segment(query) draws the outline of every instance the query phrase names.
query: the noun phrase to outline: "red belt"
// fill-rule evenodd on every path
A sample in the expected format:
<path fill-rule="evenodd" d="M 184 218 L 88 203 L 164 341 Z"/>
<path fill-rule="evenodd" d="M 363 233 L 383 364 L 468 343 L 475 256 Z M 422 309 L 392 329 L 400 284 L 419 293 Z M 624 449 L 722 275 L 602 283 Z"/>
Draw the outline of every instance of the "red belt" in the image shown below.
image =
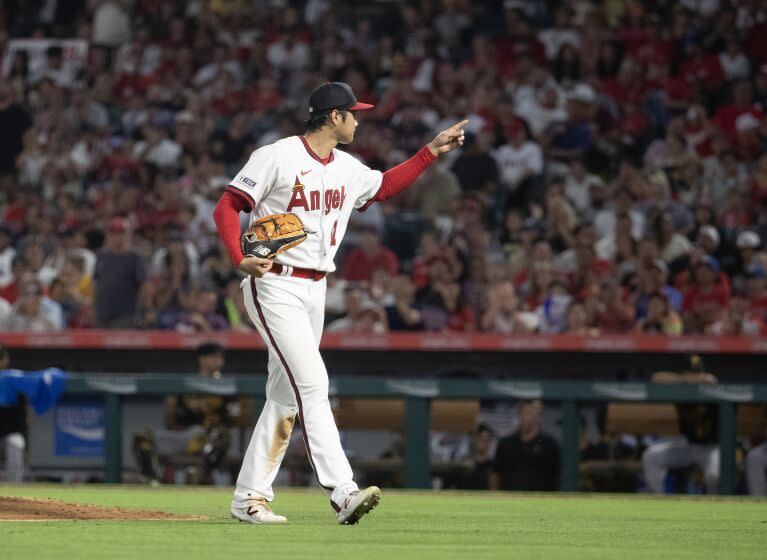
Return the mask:
<path fill-rule="evenodd" d="M 280 275 L 291 276 L 308 279 L 315 281 L 318 281 L 322 279 L 326 276 L 326 272 L 313 269 L 309 269 L 297 267 L 286 267 L 278 263 L 274 263 L 269 272 Z"/>

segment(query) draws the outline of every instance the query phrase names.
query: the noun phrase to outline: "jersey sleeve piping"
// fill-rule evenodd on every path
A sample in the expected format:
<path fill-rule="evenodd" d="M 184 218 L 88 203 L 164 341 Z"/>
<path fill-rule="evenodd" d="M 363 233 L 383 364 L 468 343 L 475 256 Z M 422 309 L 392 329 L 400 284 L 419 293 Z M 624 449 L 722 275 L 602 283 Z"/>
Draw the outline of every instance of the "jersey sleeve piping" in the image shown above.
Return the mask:
<path fill-rule="evenodd" d="M 252 196 L 244 190 L 237 187 L 234 185 L 230 184 L 226 186 L 226 191 L 231 193 L 234 195 L 244 199 L 248 206 L 247 210 L 250 211 L 255 209 L 256 205 L 254 200 Z"/>

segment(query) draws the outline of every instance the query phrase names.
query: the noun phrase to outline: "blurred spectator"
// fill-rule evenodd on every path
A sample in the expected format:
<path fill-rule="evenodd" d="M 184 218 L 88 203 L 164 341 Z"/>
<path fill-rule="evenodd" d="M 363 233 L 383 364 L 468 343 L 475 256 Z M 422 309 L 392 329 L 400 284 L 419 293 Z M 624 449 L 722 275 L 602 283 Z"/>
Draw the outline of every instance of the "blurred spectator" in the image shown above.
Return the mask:
<path fill-rule="evenodd" d="M 749 300 L 744 298 L 732 297 L 728 313 L 722 315 L 719 321 L 713 325 L 709 330 L 710 334 L 719 335 L 729 335 L 762 336 L 767 335 L 767 324 L 759 311 L 751 309 Z"/>
<path fill-rule="evenodd" d="M 136 143 L 133 148 L 132 157 L 139 162 L 145 162 L 159 168 L 175 168 L 179 166 L 181 162 L 182 149 L 178 144 L 168 137 L 166 129 L 161 125 L 152 123 L 145 125 L 142 129 L 143 140 Z"/>
<path fill-rule="evenodd" d="M 747 283 L 746 288 L 746 293 L 751 311 L 764 320 L 767 320 L 767 267 L 758 263 L 753 263 L 746 270 Z"/>
<path fill-rule="evenodd" d="M 421 233 L 417 254 L 412 264 L 412 278 L 416 289 L 420 289 L 428 285 L 430 278 L 434 277 L 430 269 L 434 266 L 438 266 L 436 261 L 443 260 L 449 272 L 450 262 L 445 255 L 436 232 L 428 230 Z"/>
<path fill-rule="evenodd" d="M 520 305 L 512 283 L 507 281 L 503 281 L 492 286 L 489 291 L 487 305 L 481 317 L 480 327 L 483 331 L 509 334 L 513 333 L 517 334 L 533 332 L 537 327 L 537 316 L 529 312 L 524 312 L 519 309 Z"/>
<path fill-rule="evenodd" d="M 692 247 L 688 239 L 676 230 L 673 215 L 669 212 L 661 212 L 656 218 L 654 225 L 654 231 L 655 237 L 658 243 L 661 258 L 667 263 L 671 263 L 677 259 L 685 256 L 689 253 Z"/>
<path fill-rule="evenodd" d="M 254 330 L 253 326 L 251 325 L 245 304 L 242 290 L 240 286 L 241 278 L 236 275 L 231 275 L 226 284 L 226 293 L 219 305 L 222 314 L 233 331 L 250 332 Z"/>
<path fill-rule="evenodd" d="M 578 335 L 589 336 L 594 336 L 599 334 L 599 330 L 594 327 L 588 313 L 586 306 L 582 303 L 578 301 L 573 301 L 567 308 L 565 316 L 566 323 L 564 332 Z"/>
<path fill-rule="evenodd" d="M 748 267 L 757 262 L 759 251 L 762 245 L 762 241 L 759 235 L 752 231 L 743 231 L 738 236 L 736 242 L 736 246 L 738 250 L 736 263 L 731 275 L 736 277 L 744 274 Z"/>
<path fill-rule="evenodd" d="M 49 299 L 44 297 L 41 285 L 30 277 L 27 281 L 22 283 L 20 293 L 11 313 L 6 319 L 2 329 L 9 331 L 19 331 L 42 332 L 54 331 L 63 328 L 63 319 L 60 307 Z"/>
<path fill-rule="evenodd" d="M 128 222 L 123 218 L 113 218 L 108 224 L 105 244 L 98 254 L 94 278 L 94 318 L 96 326 L 110 328 L 126 328 L 135 327 L 138 323 L 138 295 L 144 279 L 144 265 L 141 256 L 129 248 L 129 239 Z"/>
<path fill-rule="evenodd" d="M 45 51 L 45 57 L 43 62 L 39 65 L 34 73 L 29 79 L 33 82 L 37 82 L 44 79 L 48 79 L 57 86 L 62 87 L 69 88 L 73 86 L 75 81 L 75 74 L 72 68 L 65 63 L 64 58 L 64 52 L 62 47 L 58 45 L 50 45 Z"/>
<path fill-rule="evenodd" d="M 431 274 L 432 278 L 431 284 L 416 293 L 416 308 L 420 311 L 425 331 L 446 331 L 473 332 L 476 328 L 476 315 L 474 310 L 467 305 L 461 292 L 461 288 L 458 282 L 447 277 L 447 268 L 444 261 L 440 259 L 434 262 L 434 268 L 444 266 L 444 272 Z"/>
<path fill-rule="evenodd" d="M 735 37 L 730 37 L 727 41 L 726 50 L 720 53 L 719 59 L 725 78 L 729 81 L 740 79 L 747 79 L 750 74 L 750 61 L 744 52 L 741 42 Z"/>
<path fill-rule="evenodd" d="M 12 262 L 10 279 L 8 283 L 0 288 L 0 297 L 10 303 L 15 303 L 18 298 L 21 285 L 21 278 L 26 269 L 26 262 L 22 256 L 16 256 Z"/>
<path fill-rule="evenodd" d="M 326 325 L 325 332 L 337 332 L 361 334 L 380 334 L 386 332 L 387 326 L 384 312 L 377 304 L 367 299 L 362 290 L 351 286 L 346 292 L 346 315 Z"/>
<path fill-rule="evenodd" d="M 597 176 L 588 172 L 584 159 L 575 159 L 569 167 L 569 171 L 565 180 L 565 194 L 576 209 L 582 212 L 592 207 L 592 202 L 590 194 L 590 189 L 595 186 L 600 188 L 604 187 L 602 180 Z"/>
<path fill-rule="evenodd" d="M 520 285 L 518 290 L 522 301 L 522 307 L 528 311 L 537 309 L 546 297 L 555 278 L 553 265 L 550 261 L 542 260 L 535 260 L 529 275 Z M 547 243 L 544 247 L 548 247 Z"/>
<path fill-rule="evenodd" d="M 761 121 L 765 116 L 761 109 L 753 104 L 753 91 L 750 82 L 743 80 L 732 83 L 731 90 L 731 103 L 720 107 L 713 116 L 713 121 L 727 137 L 732 142 L 737 142 L 737 122 L 738 118 L 744 115 L 750 115 L 758 121 Z"/>
<path fill-rule="evenodd" d="M 573 298 L 568 291 L 567 286 L 562 280 L 554 280 L 549 283 L 546 296 L 537 308 L 536 312 L 539 317 L 540 332 L 548 334 L 557 334 L 566 332 L 568 325 L 568 311 L 573 300 Z"/>
<path fill-rule="evenodd" d="M 3 132 L 4 140 L 0 149 L 0 175 L 13 173 L 16 167 L 17 156 L 22 152 L 22 140 L 25 132 L 31 125 L 31 119 L 28 113 L 17 101 L 9 83 L 4 80 L 0 84 L 0 128 Z"/>
<path fill-rule="evenodd" d="M 633 239 L 639 239 L 644 235 L 645 227 L 645 217 L 641 212 L 633 208 L 633 196 L 630 190 L 623 188 L 619 188 L 613 195 L 611 203 L 608 207 L 597 211 L 593 221 L 596 228 L 599 239 L 603 239 L 611 235 L 615 235 L 617 227 L 617 217 L 624 214 L 629 216 L 631 221 L 631 230 Z"/>
<path fill-rule="evenodd" d="M 594 326 L 597 332 L 614 334 L 630 331 L 635 322 L 635 310 L 631 303 L 626 289 L 620 285 L 616 277 L 605 277 L 596 284 L 596 292 L 593 298 L 587 301 L 586 311 L 592 314 Z"/>
<path fill-rule="evenodd" d="M 545 235 L 553 250 L 558 253 L 563 252 L 576 244 L 574 236 L 578 218 L 574 209 L 564 195 L 564 186 L 561 178 L 557 178 L 547 186 L 545 198 Z"/>
<path fill-rule="evenodd" d="M 399 262 L 394 252 L 382 245 L 380 234 L 376 229 L 367 227 L 360 233 L 359 246 L 349 251 L 344 263 L 342 276 L 345 280 L 357 282 L 362 281 L 370 281 L 373 270 L 380 266 L 388 270 L 391 275 L 395 275 L 399 269 Z"/>
<path fill-rule="evenodd" d="M 567 101 L 567 119 L 562 122 L 554 123 L 546 133 L 545 143 L 550 149 L 551 158 L 562 161 L 570 161 L 588 155 L 594 144 L 594 131 L 591 122 L 596 109 L 597 96 L 592 87 L 582 83 L 575 86 Z"/>
<path fill-rule="evenodd" d="M 161 325 L 168 329 L 184 332 L 209 332 L 227 329 L 229 325 L 224 317 L 216 311 L 217 305 L 217 293 L 212 289 L 205 288 L 191 291 L 182 298 L 180 309 L 169 309 L 160 319 Z"/>
<path fill-rule="evenodd" d="M 495 160 L 490 154 L 488 148 L 488 136 L 466 133 L 464 145 L 452 166 L 452 171 L 458 179 L 464 192 L 476 193 L 481 199 L 490 200 L 494 197 L 499 178 L 498 167 Z"/>
<path fill-rule="evenodd" d="M 408 206 L 415 208 L 422 217 L 433 220 L 444 219 L 450 219 L 455 214 L 461 189 L 455 174 L 441 164 L 433 164 L 427 168 L 404 194 L 408 201 Z"/>
<path fill-rule="evenodd" d="M 500 181 L 503 185 L 504 194 L 501 203 L 504 207 L 508 204 L 520 205 L 531 197 L 536 182 L 543 171 L 543 156 L 540 146 L 535 142 L 529 140 L 526 127 L 522 122 L 516 121 L 514 125 L 505 132 L 509 135 L 508 142 L 497 149 L 493 155 L 497 163 Z"/>
<path fill-rule="evenodd" d="M 666 295 L 662 292 L 657 291 L 649 294 L 647 298 L 647 308 L 646 315 L 637 322 L 636 329 L 638 332 L 651 334 L 674 335 L 682 334 L 683 327 L 681 319 L 676 311 L 672 308 Z"/>
<path fill-rule="evenodd" d="M 674 312 L 681 313 L 683 309 L 684 296 L 679 290 L 673 287 L 668 284 L 668 277 L 669 271 L 665 262 L 659 259 L 655 259 L 648 262 L 641 262 L 638 274 L 638 289 L 635 295 L 636 318 L 642 318 L 647 315 L 650 296 L 656 292 L 661 292 L 666 298 L 669 306 Z"/>
<path fill-rule="evenodd" d="M 94 44 L 110 47 L 117 47 L 129 41 L 131 33 L 131 23 L 130 16 L 131 0 L 102 0 L 95 2 L 96 6 L 93 13 L 92 40 Z"/>
<path fill-rule="evenodd" d="M 517 430 L 511 435 L 501 439 L 498 443 L 492 470 L 490 488 L 496 490 L 539 491 L 554 491 L 559 489 L 560 463 L 560 453 L 558 443 L 550 436 L 540 431 L 540 418 L 543 407 L 541 401 L 521 401 L 517 407 L 519 424 Z"/>
<path fill-rule="evenodd" d="M 12 267 L 14 259 L 16 255 L 16 251 L 12 245 L 12 232 L 4 225 L 0 223 L 0 288 L 3 288 L 13 281 Z"/>
<path fill-rule="evenodd" d="M 555 83 L 548 82 L 543 84 L 529 96 L 518 101 L 516 110 L 518 114 L 524 115 L 526 121 L 529 125 L 534 138 L 541 139 L 544 133 L 552 123 L 566 121 L 567 113 L 561 103 L 559 94 Z"/>
<path fill-rule="evenodd" d="M 684 314 L 685 332 L 696 333 L 703 333 L 717 321 L 721 319 L 724 312 L 729 308 L 730 298 L 729 290 L 722 283 L 719 279 L 719 265 L 716 259 L 706 255 L 700 259 L 699 263 L 694 266 L 693 273 L 693 281 L 685 291 L 683 308 Z"/>
<path fill-rule="evenodd" d="M 395 300 L 385 308 L 389 331 L 417 331 L 423 329 L 421 314 L 415 307 L 415 286 L 409 277 L 404 274 L 398 274 L 392 278 L 392 292 Z"/>

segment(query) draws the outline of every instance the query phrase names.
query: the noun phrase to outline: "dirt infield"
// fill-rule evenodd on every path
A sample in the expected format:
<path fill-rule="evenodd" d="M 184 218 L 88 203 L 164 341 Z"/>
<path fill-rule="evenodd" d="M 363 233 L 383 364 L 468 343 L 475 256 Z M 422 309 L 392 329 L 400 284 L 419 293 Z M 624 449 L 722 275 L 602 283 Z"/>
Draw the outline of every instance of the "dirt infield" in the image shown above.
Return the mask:
<path fill-rule="evenodd" d="M 42 499 L 19 497 L 0 497 L 0 521 L 42 521 L 65 520 L 123 520 L 127 521 L 144 520 L 204 520 L 208 517 L 177 516 L 169 513 L 156 511 L 134 510 L 86 504 L 75 504 L 49 499 Z"/>

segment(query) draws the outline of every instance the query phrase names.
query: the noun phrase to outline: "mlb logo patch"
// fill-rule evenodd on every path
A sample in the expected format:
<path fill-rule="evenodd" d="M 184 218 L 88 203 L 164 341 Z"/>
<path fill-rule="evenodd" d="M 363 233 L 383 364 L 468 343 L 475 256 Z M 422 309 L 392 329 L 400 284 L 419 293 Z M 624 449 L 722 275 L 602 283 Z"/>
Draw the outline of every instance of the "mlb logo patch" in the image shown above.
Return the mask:
<path fill-rule="evenodd" d="M 257 183 L 253 180 L 249 178 L 244 176 L 240 176 L 239 181 L 251 187 L 255 187 Z"/>

